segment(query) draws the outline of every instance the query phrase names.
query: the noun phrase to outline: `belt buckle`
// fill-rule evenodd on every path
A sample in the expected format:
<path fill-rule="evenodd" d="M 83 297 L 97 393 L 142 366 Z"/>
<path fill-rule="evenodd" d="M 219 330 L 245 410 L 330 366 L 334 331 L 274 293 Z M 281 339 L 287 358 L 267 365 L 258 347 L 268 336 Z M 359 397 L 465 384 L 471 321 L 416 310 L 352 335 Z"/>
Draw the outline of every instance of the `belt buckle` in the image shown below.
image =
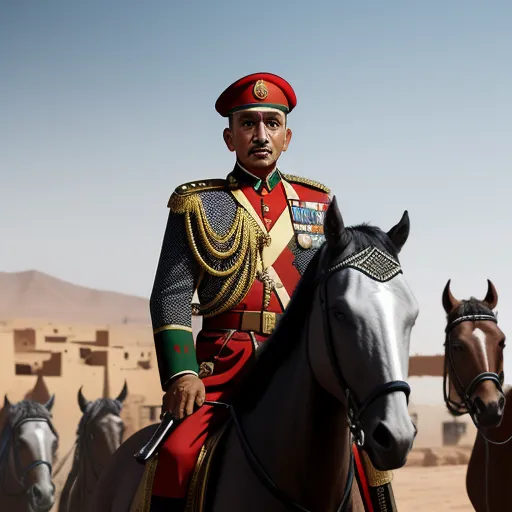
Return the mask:
<path fill-rule="evenodd" d="M 245 311 L 242 315 L 241 330 L 248 331 L 259 331 L 260 327 L 260 312 L 249 311 Z"/>
<path fill-rule="evenodd" d="M 276 314 L 272 312 L 263 311 L 262 314 L 262 326 L 261 326 L 263 334 L 270 335 L 273 331 L 276 325 Z"/>

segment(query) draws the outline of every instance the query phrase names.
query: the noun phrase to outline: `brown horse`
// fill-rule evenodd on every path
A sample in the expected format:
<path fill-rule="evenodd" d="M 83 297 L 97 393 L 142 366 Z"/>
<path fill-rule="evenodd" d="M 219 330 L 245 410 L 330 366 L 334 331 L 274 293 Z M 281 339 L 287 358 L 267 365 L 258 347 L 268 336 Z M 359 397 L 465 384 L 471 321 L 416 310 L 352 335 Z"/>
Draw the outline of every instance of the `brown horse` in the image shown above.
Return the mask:
<path fill-rule="evenodd" d="M 484 299 L 456 300 L 450 290 L 450 280 L 446 285 L 441 299 L 447 316 L 445 348 L 445 367 L 443 389 L 445 402 L 448 409 L 455 417 L 468 413 L 477 429 L 477 433 L 466 477 L 466 486 L 469 499 L 477 512 L 502 512 L 512 509 L 508 492 L 508 486 L 512 480 L 512 445 L 502 446 L 512 440 L 512 410 L 507 415 L 506 400 L 502 387 L 504 379 L 503 366 L 503 350 L 505 346 L 505 336 L 497 324 L 497 316 L 494 311 L 498 301 L 498 294 L 492 282 L 488 279 L 488 290 Z"/>
<path fill-rule="evenodd" d="M 380 470 L 391 470 L 404 466 L 416 434 L 408 409 L 409 387 L 407 383 L 410 334 L 418 313 L 417 303 L 403 275 L 397 256 L 409 236 L 409 221 L 407 213 L 388 233 L 369 225 L 346 228 L 334 198 L 325 216 L 326 242 L 313 258 L 294 293 L 285 313 L 271 336 L 261 348 L 236 400 L 228 406 L 232 422 L 225 436 L 209 509 L 214 512 L 247 511 L 281 512 L 288 509 L 306 511 L 354 511 L 352 488 L 353 478 L 352 439 L 356 440 L 368 454 L 375 467 Z M 117 450 L 98 483 L 91 509 L 103 512 L 127 512 L 145 469 L 134 460 L 133 455 L 156 430 L 153 424 L 134 434 Z"/>
<path fill-rule="evenodd" d="M 2 426 L 0 434 L 0 510 L 16 512 L 48 512 L 53 507 L 55 500 L 55 486 L 52 480 L 52 472 L 58 446 L 59 438 L 53 424 L 51 411 L 54 403 L 55 395 L 53 395 L 45 405 L 29 400 L 23 400 L 11 405 L 6 395 L 2 415 Z"/>
<path fill-rule="evenodd" d="M 84 512 L 88 510 L 88 506 L 98 480 L 104 467 L 108 464 L 110 458 L 121 444 L 124 430 L 124 425 L 120 415 L 123 403 L 127 395 L 127 386 L 126 381 L 117 399 L 101 398 L 90 402 L 85 398 L 80 387 L 78 394 L 78 404 L 83 414 L 78 425 L 75 454 L 72 468 L 68 476 L 59 501 L 59 512 Z"/>

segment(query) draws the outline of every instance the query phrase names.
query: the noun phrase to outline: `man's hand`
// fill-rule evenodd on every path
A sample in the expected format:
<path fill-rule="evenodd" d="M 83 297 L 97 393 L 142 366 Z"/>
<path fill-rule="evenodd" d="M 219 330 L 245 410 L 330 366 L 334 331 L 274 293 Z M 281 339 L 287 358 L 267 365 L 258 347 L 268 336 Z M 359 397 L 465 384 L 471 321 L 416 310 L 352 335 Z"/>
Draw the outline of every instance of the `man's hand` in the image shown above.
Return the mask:
<path fill-rule="evenodd" d="M 188 415 L 192 414 L 194 410 L 194 403 L 201 407 L 205 400 L 205 386 L 200 378 L 191 374 L 187 374 L 180 377 L 172 383 L 168 390 L 163 397 L 163 401 L 162 412 L 170 411 L 175 417 L 181 419 Z"/>

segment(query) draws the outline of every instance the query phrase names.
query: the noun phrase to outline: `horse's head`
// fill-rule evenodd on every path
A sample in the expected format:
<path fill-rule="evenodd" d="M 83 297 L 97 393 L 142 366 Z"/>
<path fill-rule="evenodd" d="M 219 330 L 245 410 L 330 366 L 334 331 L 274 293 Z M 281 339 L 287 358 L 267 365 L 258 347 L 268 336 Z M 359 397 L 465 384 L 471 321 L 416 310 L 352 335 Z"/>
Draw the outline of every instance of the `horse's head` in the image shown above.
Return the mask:
<path fill-rule="evenodd" d="M 78 435 L 84 443 L 88 456 L 91 456 L 98 471 L 107 464 L 111 456 L 121 444 L 124 432 L 124 423 L 120 416 L 123 403 L 127 395 L 127 385 L 126 380 L 120 393 L 116 399 L 103 398 L 92 401 L 88 401 L 84 396 L 80 387 L 78 394 L 78 402 L 83 415 L 78 430 Z"/>
<path fill-rule="evenodd" d="M 388 470 L 403 466 L 416 434 L 416 430 L 408 412 L 409 386 L 404 382 L 408 374 L 410 333 L 418 314 L 418 305 L 401 272 L 398 255 L 409 235 L 409 219 L 406 211 L 398 224 L 386 233 L 378 228 L 366 225 L 346 228 L 334 197 L 325 217 L 324 230 L 326 238 L 320 257 L 320 264 L 323 271 L 319 288 L 320 300 L 316 302 L 310 324 L 310 358 L 317 381 L 328 391 L 347 405 L 356 438 L 366 451 L 377 469 Z"/>
<path fill-rule="evenodd" d="M 450 289 L 450 279 L 443 290 L 442 301 L 447 317 L 445 348 L 445 381 L 444 385 L 445 403 L 452 414 L 459 415 L 469 412 L 478 427 L 497 427 L 501 422 L 505 405 L 505 397 L 502 389 L 503 379 L 503 350 L 505 346 L 505 336 L 497 324 L 497 317 L 493 311 L 497 306 L 498 294 L 493 284 L 489 279 L 487 294 L 483 300 L 472 299 L 460 301 L 454 298 Z M 451 384 L 450 392 L 445 386 L 448 376 Z M 456 401 L 452 399 L 454 391 L 457 395 Z"/>
<path fill-rule="evenodd" d="M 51 411 L 54 404 L 54 394 L 45 405 L 29 400 L 24 400 L 12 405 L 6 395 L 3 406 L 7 414 L 6 423 L 0 443 L 0 458 L 4 479 L 1 487 L 9 494 L 25 495 L 28 501 L 28 508 L 33 512 L 47 512 L 53 507 L 55 499 L 55 486 L 52 480 L 52 469 L 58 447 L 58 436 L 53 425 Z"/>

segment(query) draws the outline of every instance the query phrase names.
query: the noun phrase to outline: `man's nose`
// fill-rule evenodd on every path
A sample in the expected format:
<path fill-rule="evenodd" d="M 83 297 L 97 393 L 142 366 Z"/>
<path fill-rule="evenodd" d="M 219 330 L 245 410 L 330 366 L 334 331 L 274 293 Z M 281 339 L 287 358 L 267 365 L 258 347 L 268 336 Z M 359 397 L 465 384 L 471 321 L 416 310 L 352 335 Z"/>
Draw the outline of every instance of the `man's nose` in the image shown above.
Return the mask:
<path fill-rule="evenodd" d="M 259 143 L 263 143 L 268 141 L 268 138 L 264 123 L 263 121 L 259 121 L 256 126 L 256 128 L 254 136 L 254 141 Z"/>

